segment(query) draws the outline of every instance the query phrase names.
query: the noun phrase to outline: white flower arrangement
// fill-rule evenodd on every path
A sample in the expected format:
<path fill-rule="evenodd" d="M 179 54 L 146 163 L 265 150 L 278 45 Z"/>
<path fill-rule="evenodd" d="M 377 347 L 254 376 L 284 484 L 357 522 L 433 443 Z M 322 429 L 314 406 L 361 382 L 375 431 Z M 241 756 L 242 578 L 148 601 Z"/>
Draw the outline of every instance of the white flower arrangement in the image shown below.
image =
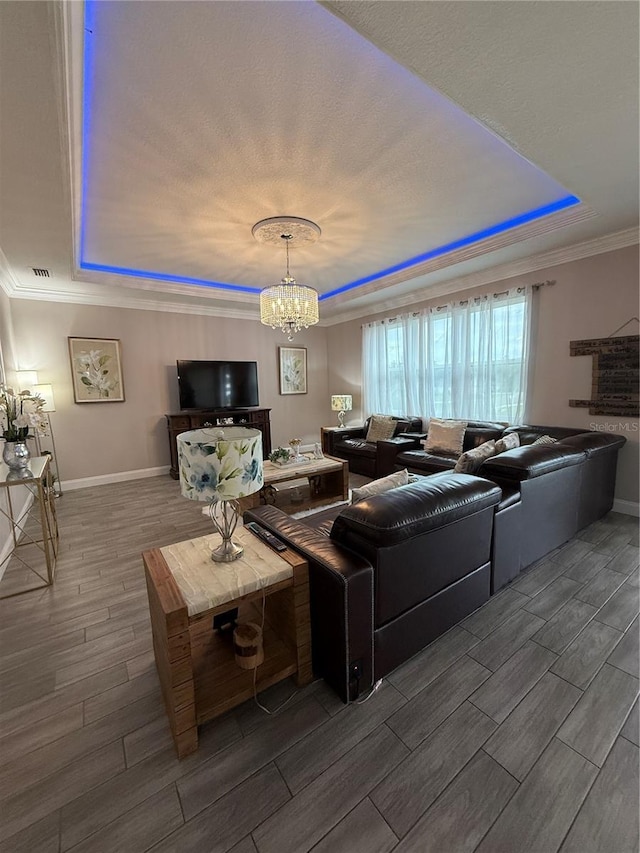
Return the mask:
<path fill-rule="evenodd" d="M 0 388 L 0 414 L 2 421 L 2 434 L 7 442 L 21 442 L 27 438 L 31 429 L 43 432 L 46 428 L 46 421 L 42 409 L 45 403 L 44 399 L 38 395 L 34 395 L 29 391 L 16 392 L 13 388 L 2 384 Z"/>

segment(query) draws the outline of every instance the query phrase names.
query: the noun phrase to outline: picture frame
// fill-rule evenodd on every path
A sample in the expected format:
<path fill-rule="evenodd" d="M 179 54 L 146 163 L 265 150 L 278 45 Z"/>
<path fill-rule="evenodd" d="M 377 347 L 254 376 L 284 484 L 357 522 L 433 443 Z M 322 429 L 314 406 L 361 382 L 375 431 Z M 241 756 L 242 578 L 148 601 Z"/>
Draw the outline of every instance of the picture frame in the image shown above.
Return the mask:
<path fill-rule="evenodd" d="M 69 351 L 75 403 L 93 403 L 124 402 L 125 398 L 121 354 L 120 339 L 102 339 L 83 337 L 68 337 Z"/>
<path fill-rule="evenodd" d="M 307 394 L 307 349 L 303 347 L 278 347 L 279 373 L 279 395 L 290 395 Z"/>

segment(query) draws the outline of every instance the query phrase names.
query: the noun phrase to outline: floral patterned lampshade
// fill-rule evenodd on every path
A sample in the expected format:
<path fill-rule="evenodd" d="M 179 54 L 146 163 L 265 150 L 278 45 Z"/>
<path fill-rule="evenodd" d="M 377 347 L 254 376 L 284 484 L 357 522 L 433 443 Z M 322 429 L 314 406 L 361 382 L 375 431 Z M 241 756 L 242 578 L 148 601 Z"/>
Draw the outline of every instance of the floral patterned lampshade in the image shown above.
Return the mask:
<path fill-rule="evenodd" d="M 181 489 L 182 495 L 190 499 L 203 501 L 215 499 L 226 501 L 245 497 L 258 491 L 263 485 L 262 456 L 262 433 L 258 430 L 239 427 L 195 429 L 177 436 L 177 441 Z"/>
<path fill-rule="evenodd" d="M 344 416 L 346 411 L 352 411 L 352 395 L 331 395 L 331 410 L 338 412 L 338 416 L 339 428 L 344 429 Z"/>
<path fill-rule="evenodd" d="M 244 549 L 231 539 L 238 521 L 239 509 L 237 500 L 259 491 L 263 485 L 262 450 L 262 434 L 259 430 L 240 427 L 225 427 L 194 430 L 177 435 L 177 442 L 181 489 L 182 495 L 192 500 L 210 501 L 209 514 L 216 529 L 222 537 L 222 544 L 212 551 L 212 559 L 217 562 L 229 562 L 241 556 Z"/>
<path fill-rule="evenodd" d="M 331 395 L 331 405 L 332 411 L 341 412 L 352 411 L 352 395 Z"/>

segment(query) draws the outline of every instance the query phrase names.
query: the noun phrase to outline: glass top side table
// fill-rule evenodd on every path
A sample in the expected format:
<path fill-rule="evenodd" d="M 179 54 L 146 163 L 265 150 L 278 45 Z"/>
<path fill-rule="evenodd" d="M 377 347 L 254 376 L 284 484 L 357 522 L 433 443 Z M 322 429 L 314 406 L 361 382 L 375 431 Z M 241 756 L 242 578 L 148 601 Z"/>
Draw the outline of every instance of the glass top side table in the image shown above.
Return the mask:
<path fill-rule="evenodd" d="M 4 463 L 0 463 L 0 571 L 0 600 L 53 585 L 54 580 L 59 536 L 54 492 L 50 485 L 49 471 L 50 457 L 45 455 L 30 459 L 28 468 L 17 472 L 11 471 Z M 33 586 L 25 585 L 33 574 L 40 582 Z"/>

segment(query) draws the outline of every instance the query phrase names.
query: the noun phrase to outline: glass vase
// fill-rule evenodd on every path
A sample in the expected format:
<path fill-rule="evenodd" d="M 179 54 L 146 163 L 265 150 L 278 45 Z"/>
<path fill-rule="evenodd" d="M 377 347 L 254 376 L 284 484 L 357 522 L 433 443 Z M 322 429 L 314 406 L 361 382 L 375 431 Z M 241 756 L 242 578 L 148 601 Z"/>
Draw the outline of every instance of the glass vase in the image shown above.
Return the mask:
<path fill-rule="evenodd" d="M 2 456 L 4 461 L 10 470 L 15 471 L 27 468 L 30 460 L 30 453 L 25 440 L 19 441 L 11 441 L 5 440 Z"/>

